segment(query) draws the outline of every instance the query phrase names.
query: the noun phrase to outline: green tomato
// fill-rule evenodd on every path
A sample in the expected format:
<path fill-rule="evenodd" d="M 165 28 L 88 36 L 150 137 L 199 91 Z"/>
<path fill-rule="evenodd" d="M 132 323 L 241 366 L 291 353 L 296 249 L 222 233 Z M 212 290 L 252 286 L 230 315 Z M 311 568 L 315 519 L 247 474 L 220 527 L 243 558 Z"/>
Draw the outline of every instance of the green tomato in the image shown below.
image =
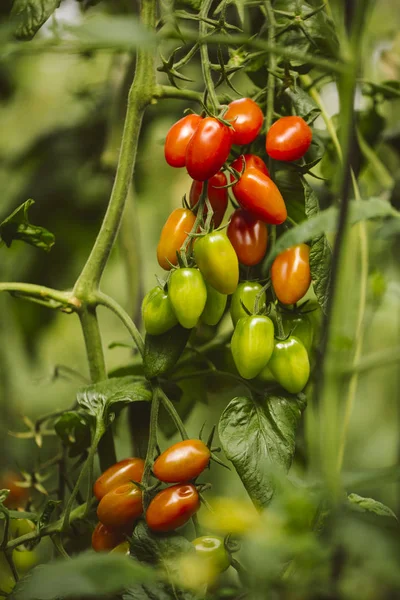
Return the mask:
<path fill-rule="evenodd" d="M 122 554 L 126 556 L 130 556 L 130 545 L 128 541 L 121 543 L 117 546 L 111 550 L 111 553 L 118 554 Z"/>
<path fill-rule="evenodd" d="M 273 352 L 268 364 L 268 367 L 278 383 L 286 390 L 291 393 L 296 394 L 303 390 L 309 378 L 310 372 L 310 365 L 307 351 L 304 345 L 296 336 L 291 336 L 283 341 L 276 341 Z"/>
<path fill-rule="evenodd" d="M 232 296 L 230 309 L 230 313 L 234 327 L 240 318 L 248 316 L 242 305 L 242 301 L 251 314 L 253 312 L 254 304 L 256 296 L 262 289 L 261 283 L 246 281 L 239 284 L 236 290 Z M 264 291 L 260 299 L 260 307 L 264 306 L 266 301 L 266 295 Z"/>
<path fill-rule="evenodd" d="M 36 528 L 35 524 L 31 521 L 27 519 L 11 519 L 10 522 L 9 529 L 10 535 L 14 538 L 16 538 L 29 533 L 32 533 Z"/>
<path fill-rule="evenodd" d="M 276 383 L 276 380 L 269 367 L 268 363 L 262 370 L 257 377 L 260 381 L 267 383 Z"/>
<path fill-rule="evenodd" d="M 230 557 L 225 547 L 223 538 L 216 536 L 201 536 L 192 541 L 192 543 L 196 550 L 197 555 L 202 559 L 206 560 L 213 568 L 219 572 L 225 571 L 230 565 Z"/>
<path fill-rule="evenodd" d="M 308 314 L 303 314 L 292 312 L 294 313 L 282 313 L 282 319 L 285 335 L 293 335 L 299 339 L 304 345 L 308 353 L 311 350 L 313 341 L 313 325 Z"/>
<path fill-rule="evenodd" d="M 0 599 L 7 598 L 1 592 L 9 594 L 11 593 L 15 585 L 15 581 L 8 563 L 5 557 L 3 551 L 0 554 Z"/>
<path fill-rule="evenodd" d="M 148 292 L 144 298 L 142 305 L 142 314 L 146 332 L 152 335 L 159 335 L 164 333 L 174 327 L 178 322 L 168 295 L 164 290 L 157 286 Z"/>
<path fill-rule="evenodd" d="M 171 276 L 169 284 L 169 297 L 179 323 L 186 329 L 191 329 L 196 326 L 206 304 L 207 298 L 207 289 L 202 275 L 199 270 L 192 268 L 181 268 L 174 271 Z"/>
<path fill-rule="evenodd" d="M 222 317 L 224 313 L 227 301 L 227 296 L 221 293 L 214 289 L 211 285 L 206 282 L 207 292 L 207 299 L 205 307 L 201 316 L 201 320 L 207 325 L 214 326 L 219 322 Z"/>
<path fill-rule="evenodd" d="M 241 376 L 245 379 L 251 379 L 257 376 L 267 364 L 271 356 L 274 349 L 274 328 L 273 323 L 269 317 L 263 316 L 247 316 L 241 318 L 237 323 L 232 337 L 231 346 L 232 354 L 237 368 Z"/>
<path fill-rule="evenodd" d="M 19 550 L 17 549 L 13 551 L 13 560 L 16 568 L 19 573 L 23 574 L 27 572 L 37 565 L 38 561 L 38 554 L 33 549 L 32 551 L 26 550 Z"/>
<path fill-rule="evenodd" d="M 197 239 L 194 245 L 194 256 L 197 264 L 206 281 L 214 288 L 222 294 L 232 294 L 237 288 L 239 277 L 239 265 L 236 253 L 226 234 L 218 231 L 214 231 Z"/>

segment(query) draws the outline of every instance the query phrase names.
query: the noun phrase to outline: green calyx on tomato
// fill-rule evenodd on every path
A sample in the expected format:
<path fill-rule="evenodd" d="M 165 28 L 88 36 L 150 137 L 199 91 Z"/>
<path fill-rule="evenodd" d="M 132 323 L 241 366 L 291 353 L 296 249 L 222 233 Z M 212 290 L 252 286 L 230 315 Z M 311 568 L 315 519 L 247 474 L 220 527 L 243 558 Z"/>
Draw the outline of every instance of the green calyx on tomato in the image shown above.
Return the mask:
<path fill-rule="evenodd" d="M 176 316 L 179 322 L 184 328 L 191 329 L 195 327 L 205 307 L 207 299 L 207 289 L 202 274 L 198 269 L 192 268 L 181 268 L 174 271 L 171 276 L 169 284 L 169 297 Z"/>
<path fill-rule="evenodd" d="M 215 289 L 222 294 L 232 294 L 237 288 L 239 277 L 239 265 L 236 253 L 230 241 L 224 233 L 218 231 L 214 231 L 197 239 L 194 245 L 194 256 L 197 264 L 205 280 Z"/>
<path fill-rule="evenodd" d="M 225 174 L 221 171 L 212 176 L 208 183 L 207 194 L 213 213 L 213 223 L 215 228 L 218 228 L 222 222 L 228 205 L 228 190 L 225 186 L 227 185 L 227 180 Z M 189 197 L 189 201 L 192 208 L 196 206 L 200 199 L 204 183 L 201 181 L 193 181 L 191 187 Z M 205 205 L 203 213 L 205 219 L 208 211 Z"/>
<path fill-rule="evenodd" d="M 142 316 L 146 332 L 152 335 L 159 335 L 164 333 L 176 325 L 178 321 L 171 303 L 167 292 L 162 289 L 158 286 L 156 286 L 145 295 L 142 305 Z"/>
<path fill-rule="evenodd" d="M 235 364 L 241 376 L 245 379 L 252 379 L 256 377 L 268 363 L 274 349 L 274 325 L 270 318 L 266 316 L 248 316 L 240 318 L 237 323 L 231 341 L 231 349 Z"/>
<path fill-rule="evenodd" d="M 220 573 L 226 570 L 230 565 L 230 557 L 225 547 L 223 537 L 205 535 L 197 538 L 191 542 L 195 548 L 197 556 L 203 560 L 205 560 L 209 563 L 211 567 Z"/>
<path fill-rule="evenodd" d="M 256 282 L 246 281 L 240 283 L 232 296 L 230 308 L 230 312 L 233 324 L 236 325 L 240 318 L 248 316 L 252 313 L 257 295 L 261 292 L 259 304 L 260 308 L 264 307 L 266 300 L 266 296 L 265 291 L 262 292 L 262 285 Z M 245 306 L 248 311 L 246 314 Z"/>
<path fill-rule="evenodd" d="M 226 307 L 227 301 L 227 295 L 221 293 L 215 289 L 206 281 L 207 293 L 207 299 L 206 304 L 201 316 L 201 321 L 207 325 L 214 326 L 219 322 L 223 315 Z"/>
<path fill-rule="evenodd" d="M 268 368 L 278 383 L 287 391 L 294 394 L 301 392 L 304 388 L 308 381 L 310 373 L 310 366 L 308 354 L 304 345 L 299 339 L 294 336 L 289 336 L 286 340 L 280 341 L 276 341 L 271 357 L 268 363 Z"/>

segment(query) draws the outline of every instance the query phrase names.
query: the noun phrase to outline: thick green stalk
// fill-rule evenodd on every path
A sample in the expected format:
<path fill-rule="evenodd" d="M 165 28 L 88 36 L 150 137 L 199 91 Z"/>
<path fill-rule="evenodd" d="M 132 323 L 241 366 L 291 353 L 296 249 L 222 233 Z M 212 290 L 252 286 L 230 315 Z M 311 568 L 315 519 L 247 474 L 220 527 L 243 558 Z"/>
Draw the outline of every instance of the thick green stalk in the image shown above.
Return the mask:
<path fill-rule="evenodd" d="M 220 106 L 218 98 L 216 94 L 212 77 L 209 57 L 208 52 L 208 45 L 204 43 L 200 46 L 201 63 L 204 82 L 208 97 L 212 105 L 214 111 L 218 110 Z M 208 13 L 212 4 L 212 0 L 203 0 L 199 16 L 204 19 L 208 17 Z M 207 36 L 207 25 L 204 20 L 200 20 L 199 29 L 199 35 L 203 38 Z"/>

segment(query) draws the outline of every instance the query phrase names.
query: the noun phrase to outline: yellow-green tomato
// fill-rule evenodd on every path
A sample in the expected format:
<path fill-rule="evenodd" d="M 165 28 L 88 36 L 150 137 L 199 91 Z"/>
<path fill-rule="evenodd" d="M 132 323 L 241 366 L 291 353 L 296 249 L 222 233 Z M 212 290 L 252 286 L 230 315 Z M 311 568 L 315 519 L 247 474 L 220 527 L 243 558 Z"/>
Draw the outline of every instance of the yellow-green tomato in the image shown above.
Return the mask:
<path fill-rule="evenodd" d="M 39 559 L 36 550 L 19 550 L 17 549 L 13 551 L 13 560 L 18 573 L 23 574 L 27 572 L 37 565 Z"/>
<path fill-rule="evenodd" d="M 202 275 L 198 269 L 192 268 L 181 268 L 174 271 L 171 276 L 169 284 L 169 297 L 178 321 L 184 328 L 191 329 L 196 326 L 206 304 L 207 298 L 207 289 Z"/>
<path fill-rule="evenodd" d="M 270 318 L 266 316 L 247 316 L 241 318 L 237 323 L 231 341 L 231 349 L 235 364 L 241 376 L 245 379 L 252 379 L 258 375 L 267 364 L 271 356 L 274 349 L 274 327 Z"/>
<path fill-rule="evenodd" d="M 161 335 L 176 325 L 178 322 L 168 295 L 164 290 L 157 286 L 148 292 L 144 298 L 142 305 L 142 313 L 144 325 L 147 333 L 154 335 Z"/>
<path fill-rule="evenodd" d="M 310 375 L 310 365 L 307 351 L 304 345 L 296 336 L 291 336 L 283 341 L 276 341 L 268 367 L 278 383 L 287 391 L 294 394 L 301 392 L 307 383 Z"/>
<path fill-rule="evenodd" d="M 120 544 L 113 549 L 112 548 L 111 553 L 120 554 L 124 554 L 122 555 L 129 556 L 130 554 L 130 545 L 128 541 L 127 541 Z"/>
<path fill-rule="evenodd" d="M 276 383 L 276 380 L 270 369 L 268 363 L 262 370 L 259 374 L 257 378 L 258 379 L 263 382 L 268 383 Z"/>
<path fill-rule="evenodd" d="M 222 294 L 232 294 L 237 288 L 239 277 L 239 265 L 236 253 L 226 234 L 218 231 L 214 231 L 197 239 L 194 245 L 194 256 L 197 264 L 206 281 L 214 288 Z"/>
<path fill-rule="evenodd" d="M 246 281 L 240 283 L 232 296 L 230 310 L 230 312 L 233 324 L 236 325 L 239 319 L 243 317 L 248 316 L 242 304 L 242 302 L 251 314 L 253 310 L 256 296 L 262 291 L 262 285 L 256 282 Z M 266 299 L 265 290 L 260 297 L 260 308 L 265 305 Z"/>
<path fill-rule="evenodd" d="M 10 535 L 14 538 L 16 538 L 33 532 L 36 528 L 35 524 L 31 521 L 27 519 L 11 519 L 10 522 L 9 529 Z"/>
<path fill-rule="evenodd" d="M 214 569 L 219 573 L 225 571 L 230 565 L 230 560 L 229 555 L 225 547 L 223 538 L 216 536 L 201 536 L 192 541 L 197 554 L 202 560 L 206 560 L 211 566 Z"/>
<path fill-rule="evenodd" d="M 227 301 L 227 296 L 219 292 L 206 282 L 207 292 L 207 299 L 205 307 L 201 316 L 201 320 L 207 325 L 213 326 L 217 324 L 223 316 L 225 309 Z"/>
<path fill-rule="evenodd" d="M 5 557 L 3 552 L 1 552 L 0 555 L 0 599 L 7 598 L 2 592 L 9 594 L 11 593 L 15 585 L 15 581 L 8 563 Z"/>

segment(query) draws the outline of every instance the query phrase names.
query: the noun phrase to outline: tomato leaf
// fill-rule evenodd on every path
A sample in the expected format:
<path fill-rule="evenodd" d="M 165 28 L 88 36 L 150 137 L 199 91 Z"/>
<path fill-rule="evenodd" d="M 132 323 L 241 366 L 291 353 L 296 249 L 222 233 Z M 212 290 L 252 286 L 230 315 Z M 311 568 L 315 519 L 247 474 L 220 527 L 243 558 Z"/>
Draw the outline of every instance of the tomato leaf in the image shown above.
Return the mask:
<path fill-rule="evenodd" d="M 183 590 L 168 584 L 159 582 L 148 585 L 139 585 L 129 590 L 122 596 L 123 600 L 193 600 L 199 597 L 188 590 Z"/>
<path fill-rule="evenodd" d="M 14 0 L 11 16 L 15 19 L 16 23 L 15 36 L 20 39 L 31 39 L 40 28 L 60 5 L 61 0 Z"/>
<path fill-rule="evenodd" d="M 325 234 L 313 239 L 311 243 L 310 255 L 309 259 L 314 291 L 319 304 L 324 312 L 326 312 L 328 297 L 331 271 L 332 251 Z M 319 201 L 315 192 L 305 179 L 301 179 L 304 191 L 305 201 L 305 209 L 307 217 L 310 218 L 319 214 Z"/>
<path fill-rule="evenodd" d="M 296 88 L 287 88 L 284 93 L 290 98 L 295 114 L 302 117 L 308 124 L 312 124 L 315 119 L 320 115 L 321 111 L 317 104 L 310 95 L 297 85 Z"/>
<path fill-rule="evenodd" d="M 146 334 L 145 341 L 145 346 L 143 362 L 145 376 L 149 379 L 162 375 L 169 372 L 173 368 L 183 352 L 192 330 L 186 329 L 179 325 L 177 325 L 165 333 L 157 336 Z"/>
<path fill-rule="evenodd" d="M 19 580 L 10 597 L 14 600 L 51 600 L 55 598 L 82 597 L 96 597 L 119 593 L 130 586 L 155 581 L 157 577 L 157 572 L 123 555 L 87 552 L 67 560 L 59 560 L 51 564 L 38 566 L 25 577 Z"/>
<path fill-rule="evenodd" d="M 227 458 L 232 462 L 241 480 L 256 508 L 263 508 L 268 505 L 274 494 L 274 478 L 280 472 L 287 472 L 291 464 L 295 449 L 295 433 L 302 412 L 305 407 L 305 398 L 303 394 L 296 396 L 268 396 L 261 398 L 238 397 L 233 399 L 222 414 L 219 423 L 219 436 Z"/>
<path fill-rule="evenodd" d="M 305 204 L 304 191 L 300 174 L 294 170 L 290 170 L 286 167 L 275 172 L 275 182 L 279 189 L 284 199 L 287 209 L 289 217 L 298 223 L 306 219 L 304 204 Z"/>
<path fill-rule="evenodd" d="M 388 507 L 382 503 L 374 499 L 370 498 L 366 498 L 354 493 L 350 493 L 347 498 L 351 508 L 354 510 L 362 512 L 371 512 L 375 514 L 380 516 L 393 518 L 398 520 L 396 514 Z"/>
<path fill-rule="evenodd" d="M 19 240 L 46 251 L 50 251 L 55 242 L 55 236 L 43 227 L 33 225 L 29 222 L 28 213 L 30 207 L 34 204 L 34 200 L 30 199 L 21 205 L 8 217 L 4 221 L 0 223 L 0 238 L 9 248 L 14 240 Z"/>
<path fill-rule="evenodd" d="M 195 554 L 194 546 L 184 537 L 176 533 L 160 536 L 151 532 L 143 520 L 136 525 L 132 536 L 131 547 L 131 554 L 139 561 L 152 565 L 166 565 L 168 571 L 170 568 L 170 563 L 178 557 L 190 553 Z"/>

